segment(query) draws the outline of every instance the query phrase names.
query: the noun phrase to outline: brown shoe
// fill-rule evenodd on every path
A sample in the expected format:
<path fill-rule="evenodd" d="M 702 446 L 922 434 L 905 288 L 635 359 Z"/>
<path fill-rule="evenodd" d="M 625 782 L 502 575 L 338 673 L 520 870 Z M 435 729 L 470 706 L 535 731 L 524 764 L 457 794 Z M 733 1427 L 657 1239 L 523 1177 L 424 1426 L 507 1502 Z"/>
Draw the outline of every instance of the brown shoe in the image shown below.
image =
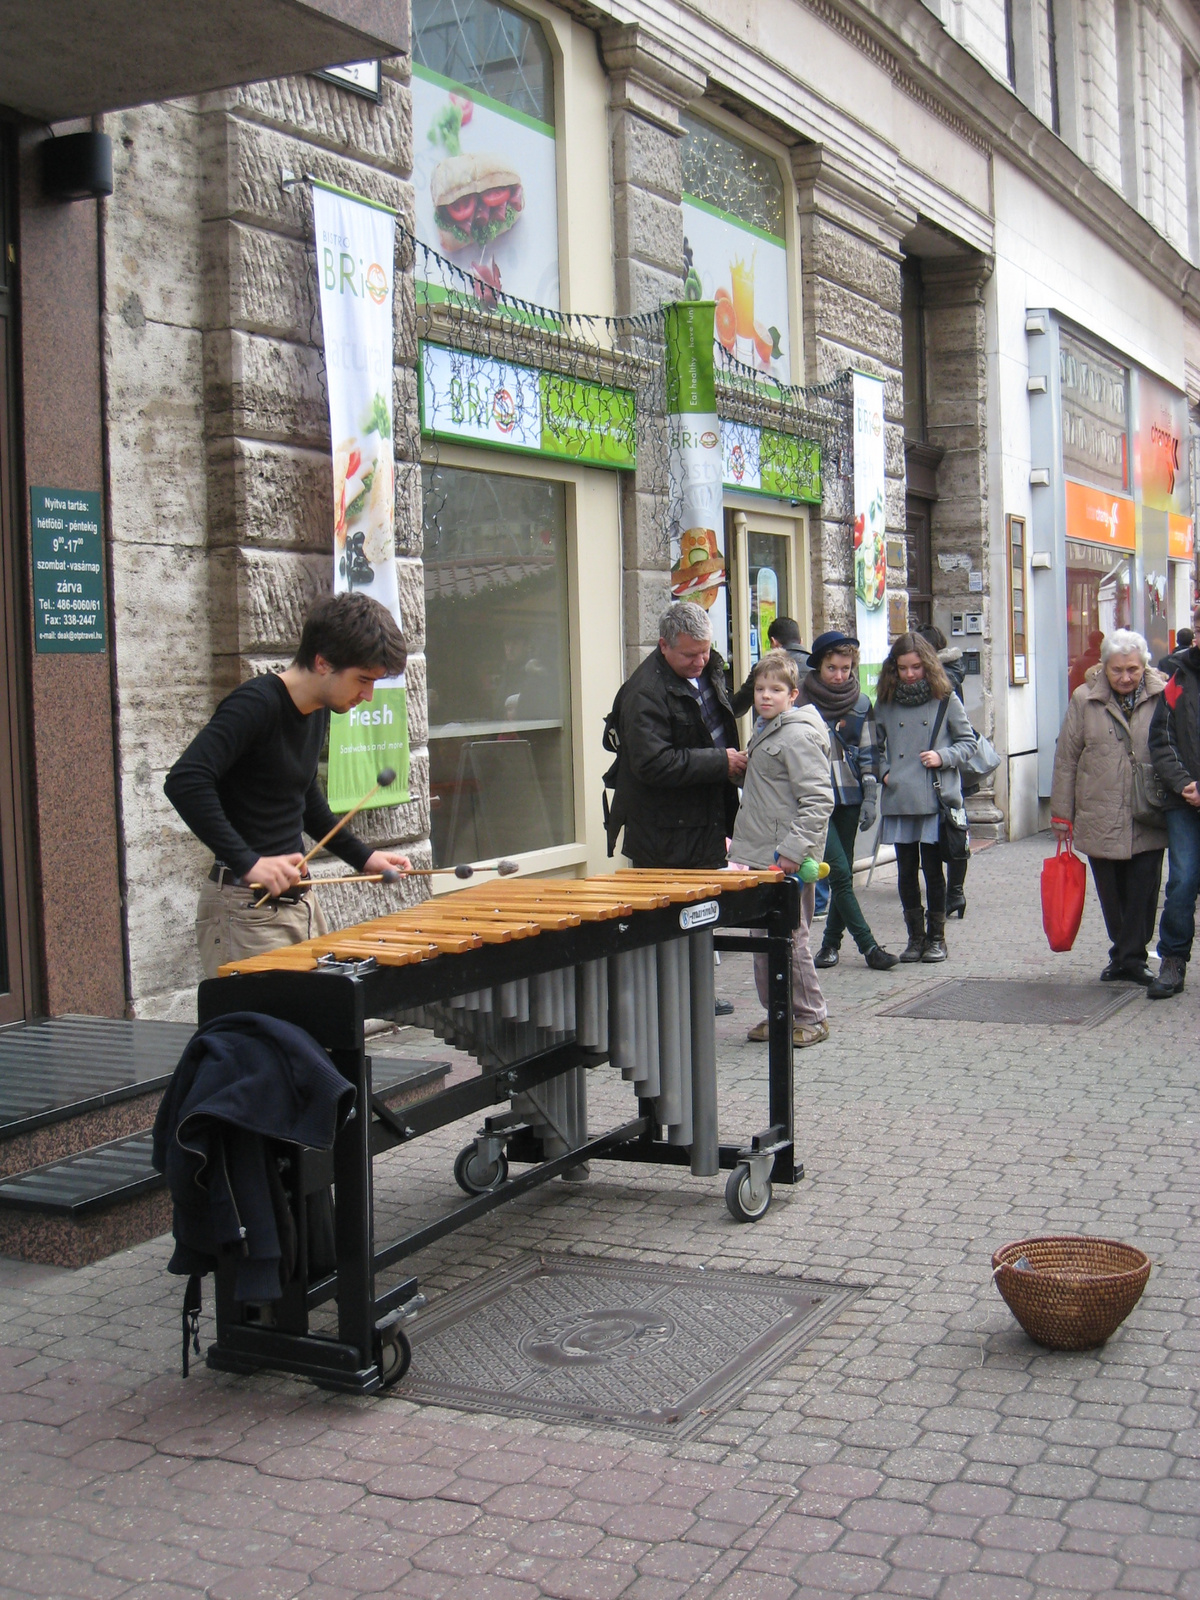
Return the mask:
<path fill-rule="evenodd" d="M 769 1020 L 765 1018 L 747 1032 L 747 1041 L 752 1042 L 767 1042 L 769 1038 Z"/>
<path fill-rule="evenodd" d="M 823 1021 L 814 1025 L 804 1025 L 796 1024 L 793 1028 L 793 1042 L 794 1048 L 804 1048 L 824 1042 L 829 1036 L 828 1022 Z"/>

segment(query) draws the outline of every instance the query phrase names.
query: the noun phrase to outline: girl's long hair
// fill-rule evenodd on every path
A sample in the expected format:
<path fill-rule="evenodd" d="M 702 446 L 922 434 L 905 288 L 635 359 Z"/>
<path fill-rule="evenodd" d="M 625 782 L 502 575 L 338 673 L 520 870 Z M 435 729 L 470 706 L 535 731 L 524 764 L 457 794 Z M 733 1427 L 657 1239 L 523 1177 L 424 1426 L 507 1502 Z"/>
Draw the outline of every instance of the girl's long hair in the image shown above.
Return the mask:
<path fill-rule="evenodd" d="M 940 700 L 947 699 L 952 691 L 950 682 L 933 648 L 919 633 L 907 632 L 896 639 L 880 671 L 877 689 L 877 702 L 886 703 L 893 701 L 899 678 L 897 663 L 901 656 L 916 653 L 921 659 L 926 680 L 929 684 L 933 698 Z"/>

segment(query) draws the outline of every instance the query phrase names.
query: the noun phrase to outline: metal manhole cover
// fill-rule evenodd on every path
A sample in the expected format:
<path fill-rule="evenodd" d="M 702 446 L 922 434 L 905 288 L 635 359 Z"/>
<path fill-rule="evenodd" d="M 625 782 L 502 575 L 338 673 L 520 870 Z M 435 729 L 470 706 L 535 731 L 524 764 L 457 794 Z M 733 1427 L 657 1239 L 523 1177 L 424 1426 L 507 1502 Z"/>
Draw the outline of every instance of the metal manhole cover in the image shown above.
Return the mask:
<path fill-rule="evenodd" d="M 913 998 L 884 1009 L 879 1014 L 919 1019 L 983 1023 L 1095 1026 L 1143 992 L 1133 985 L 1115 985 L 1103 988 L 1048 982 L 994 979 L 962 979 L 945 982 Z"/>
<path fill-rule="evenodd" d="M 561 1422 L 614 1424 L 636 1433 L 678 1440 L 703 1429 L 742 1392 L 808 1340 L 861 1291 L 790 1278 L 545 1255 L 527 1257 L 447 1295 L 420 1316 L 413 1330 L 414 1361 L 409 1377 L 395 1392 L 401 1398 Z"/>

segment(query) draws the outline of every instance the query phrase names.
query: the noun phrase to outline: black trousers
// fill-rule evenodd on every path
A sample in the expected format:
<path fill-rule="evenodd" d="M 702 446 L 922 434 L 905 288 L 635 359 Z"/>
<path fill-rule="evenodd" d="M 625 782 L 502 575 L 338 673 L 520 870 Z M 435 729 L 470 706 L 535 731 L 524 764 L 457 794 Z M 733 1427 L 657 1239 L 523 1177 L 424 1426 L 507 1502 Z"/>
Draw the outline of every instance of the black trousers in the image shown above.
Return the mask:
<path fill-rule="evenodd" d="M 1146 960 L 1148 942 L 1153 938 L 1164 851 L 1159 849 L 1138 853 L 1128 859 L 1088 858 L 1110 941 L 1110 961 L 1120 966 L 1143 965 Z"/>
<path fill-rule="evenodd" d="M 928 913 L 944 922 L 946 909 L 946 887 L 940 843 L 931 844 L 897 843 L 895 847 L 897 861 L 899 896 L 905 910 L 920 909 L 921 897 L 918 870 L 924 873 Z"/>

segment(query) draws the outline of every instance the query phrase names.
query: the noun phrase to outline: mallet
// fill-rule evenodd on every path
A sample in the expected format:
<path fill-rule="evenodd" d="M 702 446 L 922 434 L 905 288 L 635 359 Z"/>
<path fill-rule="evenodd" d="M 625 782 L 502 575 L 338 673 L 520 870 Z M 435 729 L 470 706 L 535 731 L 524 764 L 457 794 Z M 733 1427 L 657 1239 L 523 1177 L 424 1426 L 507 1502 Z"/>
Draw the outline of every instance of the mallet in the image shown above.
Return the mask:
<path fill-rule="evenodd" d="M 389 767 L 380 770 L 377 775 L 377 781 L 351 810 L 344 814 L 334 826 L 302 859 L 298 866 L 302 868 L 355 816 L 380 789 L 391 786 L 396 780 L 396 771 Z M 273 896 L 269 889 L 254 905 L 256 909 Z"/>
<path fill-rule="evenodd" d="M 306 891 L 313 888 L 320 888 L 335 884 L 354 883 L 375 883 L 396 884 L 404 874 L 396 869 L 389 868 L 381 873 L 344 875 L 325 878 L 304 878 L 292 888 L 296 891 Z M 252 883 L 247 886 L 252 890 L 261 890 L 266 886 L 256 883 Z"/>

